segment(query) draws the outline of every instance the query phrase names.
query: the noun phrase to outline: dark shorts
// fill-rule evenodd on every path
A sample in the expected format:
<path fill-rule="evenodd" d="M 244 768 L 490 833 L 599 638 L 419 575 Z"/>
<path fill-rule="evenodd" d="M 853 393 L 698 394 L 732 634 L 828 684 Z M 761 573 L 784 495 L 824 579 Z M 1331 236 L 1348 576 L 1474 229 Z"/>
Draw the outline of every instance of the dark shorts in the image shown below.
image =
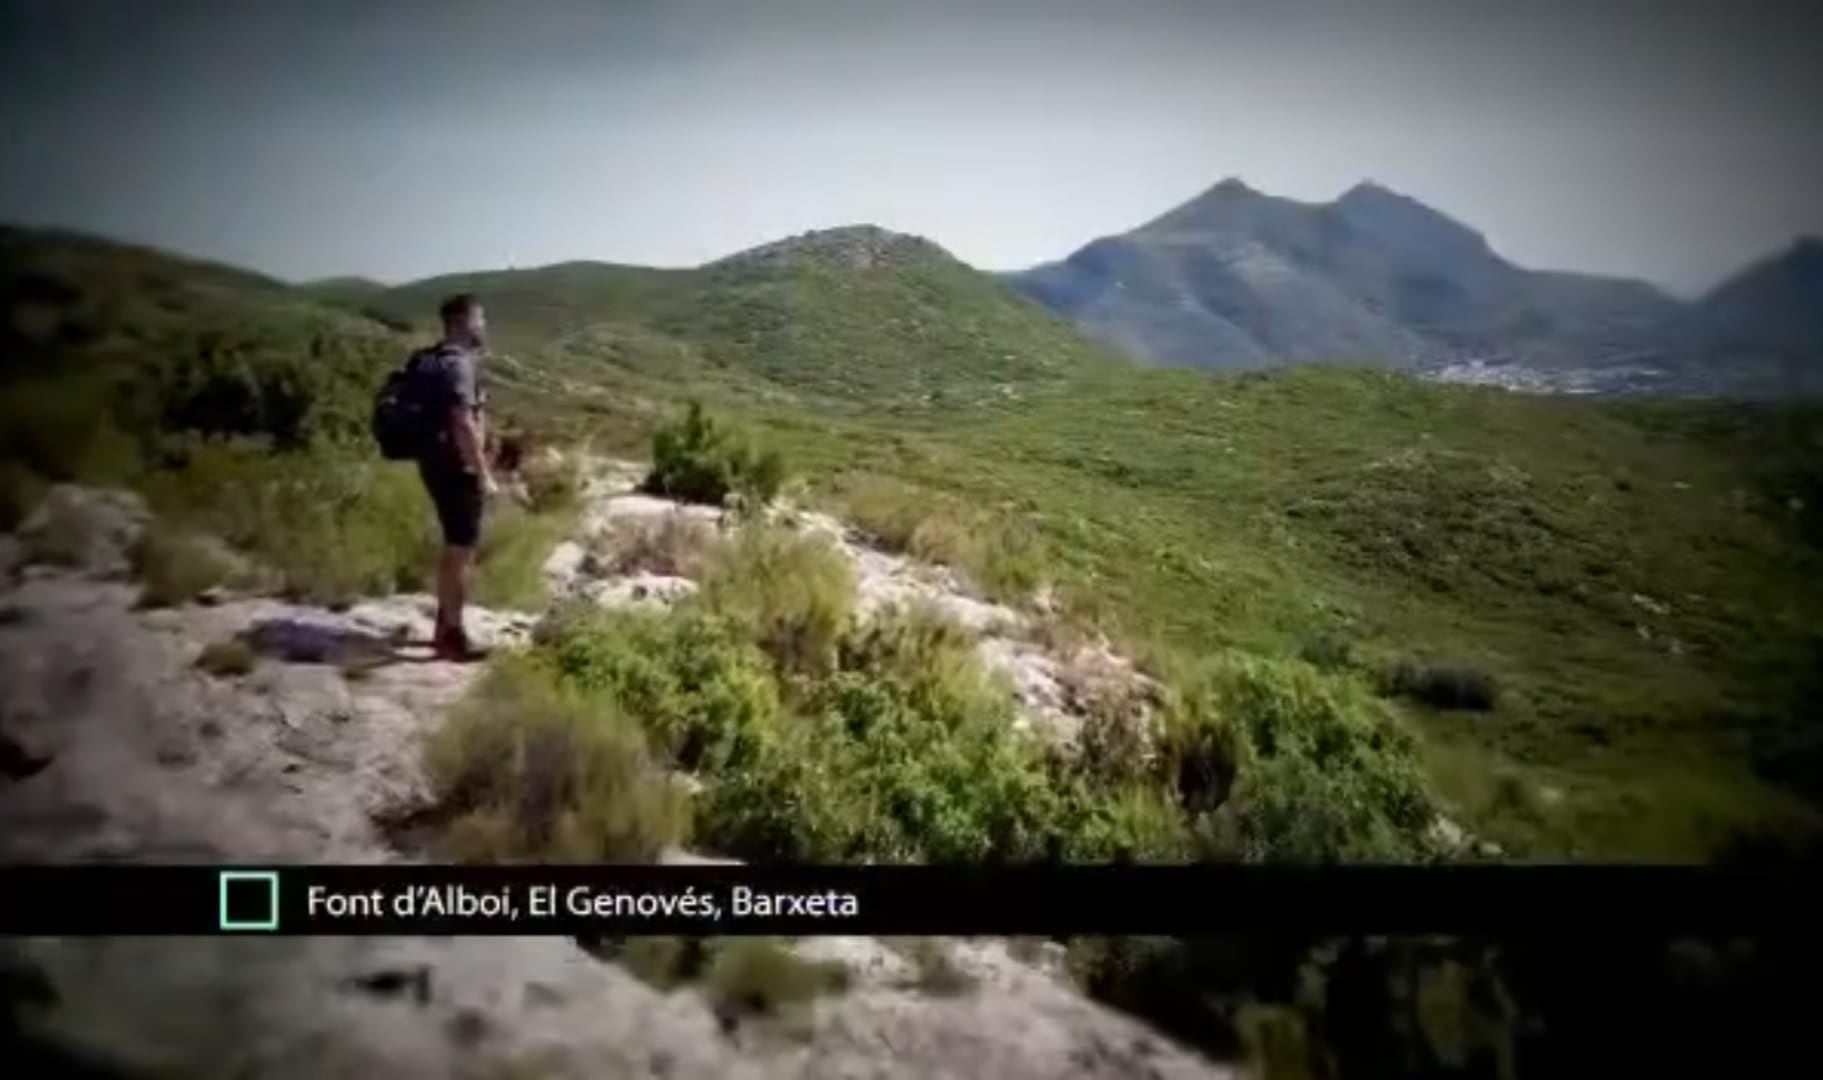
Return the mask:
<path fill-rule="evenodd" d="M 483 513 L 483 497 L 479 478 L 456 467 L 420 462 L 419 472 L 434 505 L 445 546 L 472 548 L 478 543 Z"/>

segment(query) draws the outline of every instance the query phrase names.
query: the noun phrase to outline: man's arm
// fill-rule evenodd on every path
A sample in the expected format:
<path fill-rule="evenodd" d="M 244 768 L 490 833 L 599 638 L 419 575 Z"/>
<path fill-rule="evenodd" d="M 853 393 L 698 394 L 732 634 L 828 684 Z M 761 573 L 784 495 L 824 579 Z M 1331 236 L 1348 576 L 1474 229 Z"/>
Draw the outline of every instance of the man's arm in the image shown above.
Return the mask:
<path fill-rule="evenodd" d="M 451 393 L 453 400 L 449 413 L 451 438 L 464 470 L 478 478 L 484 491 L 491 493 L 496 489 L 484 452 L 485 443 L 476 371 L 472 355 L 462 353 L 453 366 Z"/>
<path fill-rule="evenodd" d="M 484 438 L 481 422 L 475 410 L 470 406 L 458 405 L 451 408 L 449 418 L 452 438 L 464 470 L 486 481 L 491 478 L 483 450 Z"/>

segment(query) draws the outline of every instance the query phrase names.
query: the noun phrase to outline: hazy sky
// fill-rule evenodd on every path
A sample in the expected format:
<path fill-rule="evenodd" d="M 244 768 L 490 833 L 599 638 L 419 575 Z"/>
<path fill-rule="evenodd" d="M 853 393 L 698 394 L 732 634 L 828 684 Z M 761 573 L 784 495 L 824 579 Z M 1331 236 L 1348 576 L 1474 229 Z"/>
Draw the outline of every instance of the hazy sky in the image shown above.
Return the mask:
<path fill-rule="evenodd" d="M 1822 4 L 1664 0 L 1357 0 L 1353 3 L 1017 0 L 654 0 L 642 2 L 399 0 L 0 0 L 0 221 L 67 225 L 238 262 L 293 279 L 351 272 L 393 281 L 436 272 L 589 258 L 660 265 L 689 265 L 804 229 L 865 221 L 930 237 L 976 266 L 1004 270 L 1046 260 L 1152 217 L 1230 174 L 1271 193 L 1322 201 L 1368 176 L 1479 227 L 1499 251 L 1526 265 L 1639 275 L 1688 293 L 1805 232 L 1823 233 L 1823 31 Z"/>

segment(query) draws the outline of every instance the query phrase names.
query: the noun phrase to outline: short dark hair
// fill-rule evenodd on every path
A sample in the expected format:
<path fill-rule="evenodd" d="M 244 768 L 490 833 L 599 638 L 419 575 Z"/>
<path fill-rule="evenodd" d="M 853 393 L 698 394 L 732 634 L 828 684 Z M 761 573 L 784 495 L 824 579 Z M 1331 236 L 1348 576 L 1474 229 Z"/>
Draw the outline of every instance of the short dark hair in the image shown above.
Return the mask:
<path fill-rule="evenodd" d="M 439 307 L 439 314 L 443 322 L 447 324 L 465 318 L 481 304 L 479 300 L 473 293 L 463 293 L 454 295 L 443 301 Z"/>

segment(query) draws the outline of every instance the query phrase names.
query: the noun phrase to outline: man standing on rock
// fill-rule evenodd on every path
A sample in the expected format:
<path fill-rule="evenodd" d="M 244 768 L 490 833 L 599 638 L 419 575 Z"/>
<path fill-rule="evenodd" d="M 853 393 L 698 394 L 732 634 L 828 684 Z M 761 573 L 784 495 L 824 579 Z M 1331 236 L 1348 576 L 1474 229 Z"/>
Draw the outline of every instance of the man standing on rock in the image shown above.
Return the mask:
<path fill-rule="evenodd" d="M 418 459 L 420 475 L 436 509 L 443 541 L 436 572 L 437 614 L 433 645 L 437 658 L 470 663 L 486 654 L 469 641 L 464 621 L 467 584 L 481 530 L 484 502 L 499 491 L 485 458 L 484 398 L 477 379 L 486 328 L 483 308 L 475 296 L 460 293 L 441 304 L 442 338 L 437 344 L 419 353 L 412 361 L 413 378 L 430 419 L 430 434 Z"/>

